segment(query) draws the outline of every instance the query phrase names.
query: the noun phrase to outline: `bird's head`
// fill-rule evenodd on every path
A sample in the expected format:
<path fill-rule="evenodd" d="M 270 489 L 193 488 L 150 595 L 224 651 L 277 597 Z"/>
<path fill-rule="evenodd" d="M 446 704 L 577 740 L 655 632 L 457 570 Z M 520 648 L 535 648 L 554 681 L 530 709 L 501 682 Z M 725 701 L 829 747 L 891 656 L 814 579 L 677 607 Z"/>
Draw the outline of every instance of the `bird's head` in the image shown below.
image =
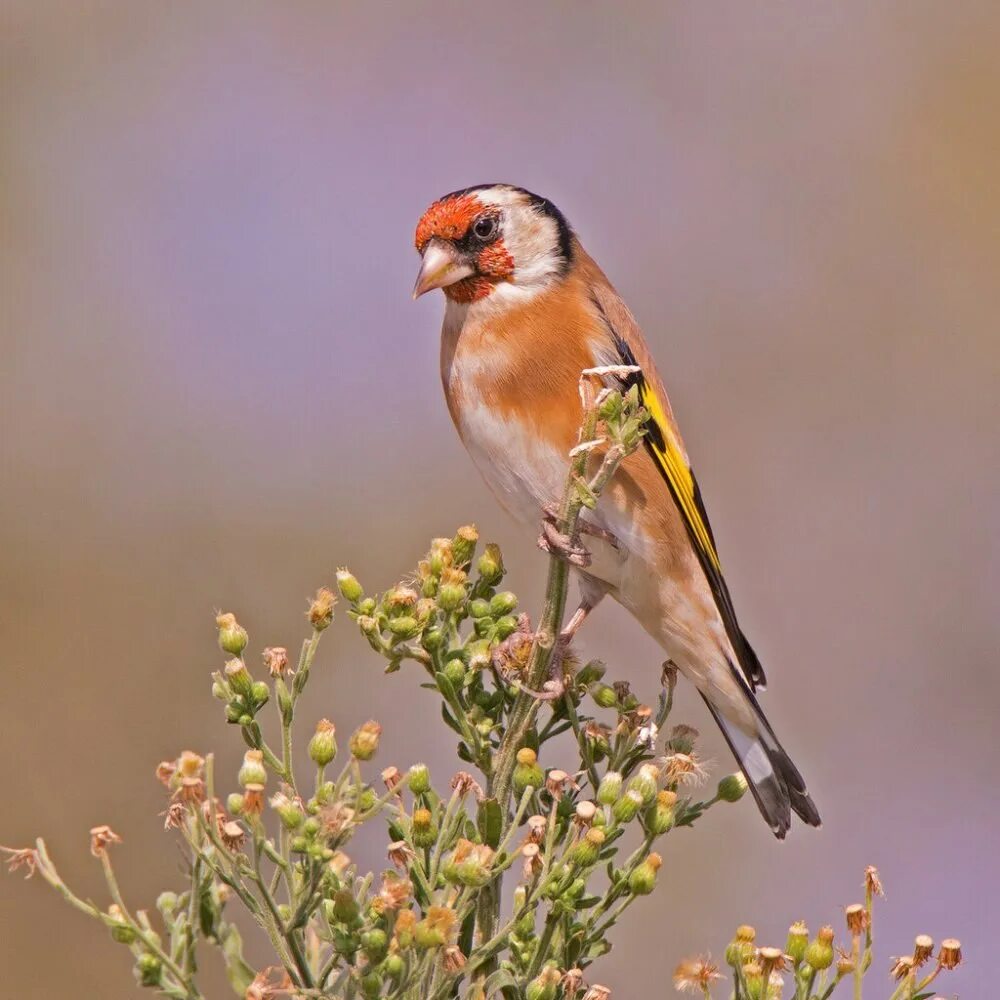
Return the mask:
<path fill-rule="evenodd" d="M 438 287 L 454 302 L 471 303 L 493 296 L 519 298 L 536 293 L 565 273 L 573 259 L 573 236 L 564 216 L 550 201 L 519 188 L 501 183 L 464 189 L 439 198 L 425 212 L 416 228 L 415 245 L 423 260 L 413 293 L 415 298 Z"/>

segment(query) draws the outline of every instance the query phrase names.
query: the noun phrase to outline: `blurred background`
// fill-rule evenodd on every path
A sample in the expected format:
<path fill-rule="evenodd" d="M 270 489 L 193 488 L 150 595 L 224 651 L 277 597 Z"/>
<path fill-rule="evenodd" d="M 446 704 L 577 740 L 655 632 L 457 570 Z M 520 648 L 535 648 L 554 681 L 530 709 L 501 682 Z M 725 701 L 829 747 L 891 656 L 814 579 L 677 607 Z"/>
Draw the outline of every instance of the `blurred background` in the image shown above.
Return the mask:
<path fill-rule="evenodd" d="M 669 974 L 686 953 L 722 949 L 737 922 L 754 921 L 764 940 L 782 943 L 791 919 L 842 924 L 841 907 L 859 898 L 863 865 L 879 864 L 889 893 L 878 914 L 879 953 L 869 992 L 888 995 L 888 956 L 909 952 L 915 932 L 962 938 L 969 962 L 940 985 L 945 995 L 982 996 L 997 954 L 997 714 L 1000 563 L 1000 184 L 1000 7 L 990 2 L 833 4 L 531 3 L 330 4 L 5 2 L 0 11 L 0 653 L 1 843 L 23 845 L 42 832 L 63 874 L 83 894 L 107 902 L 86 830 L 107 821 L 125 838 L 114 857 L 130 901 L 151 906 L 159 888 L 179 883 L 180 856 L 163 830 L 154 765 L 186 748 L 218 751 L 220 774 L 233 774 L 242 749 L 207 688 L 218 665 L 213 609 L 236 611 L 254 648 L 299 645 L 306 596 L 346 563 L 374 590 L 411 569 L 431 538 L 470 520 L 505 547 L 511 586 L 536 609 L 545 563 L 478 481 L 448 420 L 438 378 L 439 295 L 412 302 L 414 224 L 428 203 L 448 190 L 484 181 L 511 181 L 553 198 L 643 323 L 686 433 L 739 610 L 772 681 L 764 705 L 808 779 L 826 824 L 775 843 L 750 802 L 720 809 L 666 846 L 664 891 L 632 909 L 599 978 L 622 996 L 672 996 Z M 135 996 L 128 958 L 41 883 L 0 877 L 3 995 L 25 999 Z M 445 777 L 454 747 L 414 669 L 390 677 L 343 617 L 325 639 L 310 704 L 346 732 L 371 715 L 386 726 L 381 765 L 425 759 Z M 660 655 L 619 609 L 605 605 L 583 634 L 582 653 L 603 657 L 647 699 L 655 696 Z M 674 718 L 700 726 L 721 774 L 732 766 L 699 701 L 687 691 Z"/>

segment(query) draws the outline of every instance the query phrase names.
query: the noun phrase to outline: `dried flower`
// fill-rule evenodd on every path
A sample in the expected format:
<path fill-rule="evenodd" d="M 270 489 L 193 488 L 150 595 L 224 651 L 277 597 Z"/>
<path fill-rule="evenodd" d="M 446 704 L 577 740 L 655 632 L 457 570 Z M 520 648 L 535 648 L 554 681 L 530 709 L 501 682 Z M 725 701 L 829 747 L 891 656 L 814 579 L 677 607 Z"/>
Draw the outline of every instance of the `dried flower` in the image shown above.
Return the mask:
<path fill-rule="evenodd" d="M 321 586 L 311 602 L 306 616 L 316 631 L 324 631 L 332 621 L 334 607 L 336 603 L 336 597 L 330 589 Z"/>
<path fill-rule="evenodd" d="M 292 992 L 292 983 L 285 968 L 277 966 L 271 966 L 264 969 L 256 975 L 245 993 L 245 1000 L 272 1000 L 279 996 L 290 996 Z"/>
<path fill-rule="evenodd" d="M 288 653 L 286 648 L 282 647 L 266 647 L 263 652 L 263 662 L 269 673 L 272 678 L 282 677 L 290 673 Z"/>
<path fill-rule="evenodd" d="M 916 937 L 914 945 L 913 960 L 918 967 L 924 964 L 933 956 L 934 944 L 933 940 L 930 936 L 921 934 Z"/>
<path fill-rule="evenodd" d="M 588 988 L 581 1000 L 608 1000 L 611 996 L 611 992 L 610 988 L 598 984 L 594 984 Z"/>
<path fill-rule="evenodd" d="M 561 983 L 565 1000 L 575 1000 L 576 994 L 583 988 L 583 974 L 581 969 L 575 967 L 566 971 L 562 977 Z"/>
<path fill-rule="evenodd" d="M 885 895 L 878 871 L 875 866 L 867 866 L 865 870 L 865 884 L 866 892 L 870 893 L 875 896 L 884 897 Z"/>
<path fill-rule="evenodd" d="M 545 782 L 546 789 L 551 797 L 557 801 L 560 800 L 567 789 L 578 790 L 579 786 L 577 782 L 565 771 L 558 769 L 551 769 L 548 773 Z"/>
<path fill-rule="evenodd" d="M 717 965 L 712 962 L 709 956 L 699 956 L 683 960 L 674 971 L 673 980 L 675 988 L 680 991 L 695 993 L 705 993 L 714 981 L 721 978 Z"/>
<path fill-rule="evenodd" d="M 169 804 L 167 809 L 159 815 L 164 816 L 164 830 L 176 829 L 180 829 L 183 825 L 187 812 L 185 804 L 179 801 L 174 801 Z"/>
<path fill-rule="evenodd" d="M 543 865 L 543 861 L 539 845 L 535 843 L 528 843 L 521 846 L 521 851 L 523 862 L 523 876 L 525 880 L 529 880 L 533 878 L 541 872 Z"/>
<path fill-rule="evenodd" d="M 6 854 L 3 862 L 7 864 L 9 872 L 13 872 L 21 868 L 25 868 L 25 878 L 31 878 L 35 873 L 40 862 L 37 850 L 32 848 L 17 849 L 0 846 L 0 850 Z"/>
<path fill-rule="evenodd" d="M 699 731 L 690 725 L 680 724 L 673 727 L 669 732 L 666 743 L 667 750 L 673 753 L 692 754 L 699 735 Z"/>
<path fill-rule="evenodd" d="M 706 770 L 696 755 L 692 753 L 678 753 L 668 754 L 663 760 L 664 775 L 667 784 L 693 787 L 702 783 L 707 776 Z"/>
<path fill-rule="evenodd" d="M 383 874 L 383 879 L 378 898 L 386 910 L 398 910 L 412 897 L 413 886 L 409 879 L 403 879 L 391 872 Z"/>
<path fill-rule="evenodd" d="M 592 801 L 588 800 L 584 800 L 577 803 L 574 812 L 574 822 L 582 826 L 588 826 L 593 822 L 598 810 L 597 805 Z"/>
<path fill-rule="evenodd" d="M 108 846 L 122 843 L 122 839 L 107 825 L 102 825 L 91 828 L 90 833 L 90 849 L 91 853 L 94 857 L 101 858 L 106 852 Z"/>
<path fill-rule="evenodd" d="M 239 823 L 234 820 L 228 820 L 219 824 L 219 831 L 223 844 L 231 851 L 239 850 L 242 847 L 245 840 L 245 832 Z"/>
<path fill-rule="evenodd" d="M 947 970 L 951 970 L 957 967 L 963 960 L 960 941 L 957 939 L 950 938 L 942 940 L 938 957 L 938 961 L 943 969 Z"/>
<path fill-rule="evenodd" d="M 403 779 L 402 775 L 398 768 L 394 766 L 390 766 L 381 770 L 381 777 L 386 789 L 390 792 L 395 791 L 400 785 Z"/>
<path fill-rule="evenodd" d="M 467 961 L 466 957 L 457 945 L 450 945 L 443 950 L 442 961 L 445 971 L 451 975 L 456 975 L 464 969 Z"/>
<path fill-rule="evenodd" d="M 477 802 L 481 802 L 485 796 L 482 786 L 468 772 L 460 771 L 455 774 L 451 781 L 451 788 L 458 793 L 460 797 L 463 797 L 471 791 L 474 793 Z"/>
<path fill-rule="evenodd" d="M 860 904 L 852 904 L 845 909 L 845 917 L 848 930 L 852 936 L 859 936 L 868 928 L 868 913 L 864 906 Z"/>
<path fill-rule="evenodd" d="M 892 966 L 890 970 L 890 977 L 897 981 L 901 981 L 911 974 L 915 968 L 915 963 L 912 957 L 908 956 L 903 956 L 893 960 Z"/>
<path fill-rule="evenodd" d="M 539 844 L 544 840 L 548 822 L 545 816 L 535 814 L 529 817 L 526 823 L 528 829 L 527 838 L 527 842 Z"/>
<path fill-rule="evenodd" d="M 405 840 L 400 840 L 388 844 L 387 855 L 390 861 L 393 865 L 401 870 L 407 870 L 410 863 L 416 856 Z"/>

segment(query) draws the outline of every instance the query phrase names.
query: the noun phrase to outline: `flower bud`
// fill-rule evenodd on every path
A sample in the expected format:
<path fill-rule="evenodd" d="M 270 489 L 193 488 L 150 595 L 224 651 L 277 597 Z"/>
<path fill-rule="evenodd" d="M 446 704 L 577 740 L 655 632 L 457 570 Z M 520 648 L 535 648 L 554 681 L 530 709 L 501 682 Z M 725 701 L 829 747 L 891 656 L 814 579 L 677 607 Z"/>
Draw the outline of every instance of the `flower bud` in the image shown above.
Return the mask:
<path fill-rule="evenodd" d="M 618 703 L 618 698 L 616 693 L 613 688 L 608 685 L 601 683 L 597 683 L 591 687 L 590 694 L 594 701 L 599 707 L 608 709 L 616 707 Z"/>
<path fill-rule="evenodd" d="M 487 618 L 490 613 L 490 602 L 480 598 L 478 598 L 469 603 L 469 612 L 471 617 L 477 620 Z"/>
<path fill-rule="evenodd" d="M 494 586 L 502 580 L 505 572 L 500 548 L 495 543 L 491 543 L 486 546 L 483 554 L 478 561 L 477 566 L 478 575 L 487 585 Z"/>
<path fill-rule="evenodd" d="M 498 639 L 502 641 L 513 635 L 519 629 L 517 618 L 512 615 L 505 615 L 496 620 L 496 635 Z"/>
<path fill-rule="evenodd" d="M 522 747 L 516 754 L 516 763 L 513 774 L 513 787 L 517 796 L 522 795 L 527 787 L 538 789 L 542 788 L 544 784 L 544 775 L 542 769 L 538 763 L 535 751 L 527 747 Z"/>
<path fill-rule="evenodd" d="M 518 601 L 516 595 L 508 591 L 504 591 L 494 595 L 490 601 L 490 613 L 496 618 L 510 614 L 516 609 Z"/>
<path fill-rule="evenodd" d="M 832 965 L 834 957 L 834 950 L 833 945 L 834 933 L 832 927 L 824 926 L 819 931 L 816 938 L 809 944 L 804 955 L 804 959 L 814 970 L 823 971 L 827 969 Z"/>
<path fill-rule="evenodd" d="M 270 800 L 271 807 L 276 812 L 285 828 L 289 830 L 295 830 L 304 822 L 305 815 L 299 803 L 283 792 L 278 792 Z"/>
<path fill-rule="evenodd" d="M 718 783 L 717 794 L 720 800 L 731 803 L 739 801 L 747 791 L 748 783 L 744 775 L 740 771 L 723 777 Z"/>
<path fill-rule="evenodd" d="M 231 656 L 240 656 L 248 644 L 248 635 L 246 631 L 237 621 L 235 615 L 228 613 L 220 613 L 216 618 L 216 623 L 218 630 L 218 643 L 221 649 Z"/>
<path fill-rule="evenodd" d="M 348 889 L 341 889 L 335 893 L 333 898 L 332 915 L 337 922 L 351 926 L 357 924 L 360 919 L 360 912 L 358 904 L 353 894 Z"/>
<path fill-rule="evenodd" d="M 673 827 L 675 820 L 675 807 L 677 799 L 676 793 L 668 790 L 662 790 L 657 794 L 655 802 L 650 808 L 646 818 L 649 831 L 658 836 L 666 833 Z"/>
<path fill-rule="evenodd" d="M 444 674 L 454 687 L 459 687 L 463 685 L 466 673 L 466 667 L 462 660 L 457 658 L 453 658 L 446 663 L 444 670 Z"/>
<path fill-rule="evenodd" d="M 417 795 L 425 793 L 430 790 L 430 781 L 429 770 L 425 764 L 414 764 L 409 770 L 407 776 L 407 783 L 410 790 L 413 794 Z"/>
<path fill-rule="evenodd" d="M 785 947 L 785 951 L 792 959 L 796 965 L 803 960 L 808 943 L 808 929 L 805 923 L 800 920 L 790 926 Z"/>
<path fill-rule="evenodd" d="M 338 587 L 343 598 L 352 604 L 355 604 L 361 600 L 363 596 L 363 589 L 358 580 L 345 568 L 339 568 L 336 572 L 336 579 Z"/>
<path fill-rule="evenodd" d="M 238 793 L 230 793 L 227 798 L 227 810 L 232 814 L 238 816 L 242 814 L 244 807 L 244 796 Z"/>
<path fill-rule="evenodd" d="M 578 673 L 576 677 L 577 682 L 582 688 L 586 688 L 602 679 L 606 672 L 606 666 L 601 660 L 592 660 L 587 663 Z"/>
<path fill-rule="evenodd" d="M 634 819 L 643 803 L 641 794 L 637 791 L 633 790 L 629 790 L 616 802 L 612 809 L 612 813 L 615 819 L 620 823 L 625 824 L 630 822 Z"/>
<path fill-rule="evenodd" d="M 478 531 L 474 525 L 460 527 L 452 541 L 452 554 L 453 564 L 457 567 L 465 567 L 471 562 L 479 537 Z"/>
<path fill-rule="evenodd" d="M 388 956 L 385 960 L 383 968 L 387 976 L 394 981 L 398 981 L 402 975 L 405 968 L 405 964 L 403 958 L 397 952 Z"/>
<path fill-rule="evenodd" d="M 647 895 L 652 892 L 655 887 L 657 873 L 662 864 L 662 860 L 659 854 L 653 852 L 633 870 L 629 877 L 628 884 L 633 895 Z"/>
<path fill-rule="evenodd" d="M 737 929 L 733 939 L 727 947 L 725 954 L 727 963 L 732 966 L 741 966 L 752 959 L 755 953 L 754 941 L 756 934 L 754 927 L 747 925 L 740 925 Z"/>
<path fill-rule="evenodd" d="M 320 587 L 310 605 L 307 616 L 314 630 L 323 631 L 329 626 L 332 620 L 336 598 L 332 591 L 325 587 Z"/>
<path fill-rule="evenodd" d="M 226 680 L 235 693 L 246 699 L 252 699 L 253 693 L 253 683 L 252 678 L 244 662 L 240 659 L 234 658 L 226 663 L 224 670 Z"/>
<path fill-rule="evenodd" d="M 259 708 L 266 704 L 270 697 L 270 690 L 267 684 L 263 681 L 253 682 L 251 690 L 251 698 L 255 707 Z"/>
<path fill-rule="evenodd" d="M 137 959 L 135 967 L 135 976 L 139 984 L 144 987 L 157 987 L 161 984 L 163 971 L 161 961 L 154 954 L 145 952 Z"/>
<path fill-rule="evenodd" d="M 356 760 L 366 761 L 371 760 L 377 751 L 382 728 L 380 724 L 373 720 L 369 720 L 356 730 L 351 736 L 349 746 L 352 755 Z"/>
<path fill-rule="evenodd" d="M 136 931 L 125 919 L 121 908 L 116 904 L 112 904 L 108 910 L 108 915 L 113 922 L 110 926 L 111 937 L 115 942 L 128 945 L 133 944 L 137 938 Z"/>
<path fill-rule="evenodd" d="M 245 788 L 249 785 L 265 785 L 267 780 L 267 773 L 263 763 L 263 752 L 256 750 L 247 750 L 244 756 L 244 761 L 238 773 L 238 780 L 241 787 Z"/>
<path fill-rule="evenodd" d="M 391 617 L 388 621 L 388 628 L 390 633 L 397 639 L 409 639 L 413 638 L 419 634 L 421 630 L 421 626 L 419 622 L 414 616 L 407 615 L 396 617 Z"/>
<path fill-rule="evenodd" d="M 613 806 L 617 801 L 621 793 L 623 779 L 621 774 L 613 771 L 608 771 L 600 782 L 597 793 L 597 801 L 603 805 L 608 806 Z"/>
<path fill-rule="evenodd" d="M 527 1000 L 555 1000 L 557 988 L 561 979 L 561 973 L 557 968 L 547 967 L 536 977 L 528 983 L 525 995 Z"/>
<path fill-rule="evenodd" d="M 458 610 L 465 602 L 467 597 L 466 576 L 463 571 L 455 569 L 446 569 L 442 575 L 438 596 L 438 603 L 443 610 L 451 612 Z"/>
<path fill-rule="evenodd" d="M 588 868 L 597 863 L 601 849 L 606 839 L 604 831 L 598 828 L 590 828 L 584 836 L 570 847 L 566 854 L 567 862 L 579 868 Z"/>
<path fill-rule="evenodd" d="M 630 781 L 628 786 L 629 790 L 637 792 L 640 796 L 643 805 L 647 805 L 652 802 L 658 792 L 658 770 L 654 765 L 644 764 Z"/>
<path fill-rule="evenodd" d="M 419 848 L 428 848 L 434 845 L 437 839 L 438 831 L 432 812 L 425 808 L 419 808 L 414 811 L 412 819 L 412 837 L 414 845 Z"/>
<path fill-rule="evenodd" d="M 360 934 L 361 948 L 367 958 L 374 964 L 379 963 L 388 951 L 388 938 L 384 930 L 376 928 Z"/>

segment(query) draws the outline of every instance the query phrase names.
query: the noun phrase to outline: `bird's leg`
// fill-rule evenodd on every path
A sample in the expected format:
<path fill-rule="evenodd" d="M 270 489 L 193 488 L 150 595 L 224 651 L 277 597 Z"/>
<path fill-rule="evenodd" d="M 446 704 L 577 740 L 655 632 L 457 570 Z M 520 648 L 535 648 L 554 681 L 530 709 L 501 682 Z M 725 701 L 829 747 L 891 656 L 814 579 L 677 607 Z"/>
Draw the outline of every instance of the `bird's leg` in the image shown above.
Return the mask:
<path fill-rule="evenodd" d="M 561 667 L 563 658 L 574 636 L 594 608 L 600 603 L 606 591 L 595 583 L 582 586 L 583 590 L 579 606 L 564 627 L 554 643 L 549 663 L 549 672 L 550 678 L 543 686 L 543 690 L 539 692 L 525 689 L 541 701 L 551 701 L 560 698 L 565 692 Z"/>

